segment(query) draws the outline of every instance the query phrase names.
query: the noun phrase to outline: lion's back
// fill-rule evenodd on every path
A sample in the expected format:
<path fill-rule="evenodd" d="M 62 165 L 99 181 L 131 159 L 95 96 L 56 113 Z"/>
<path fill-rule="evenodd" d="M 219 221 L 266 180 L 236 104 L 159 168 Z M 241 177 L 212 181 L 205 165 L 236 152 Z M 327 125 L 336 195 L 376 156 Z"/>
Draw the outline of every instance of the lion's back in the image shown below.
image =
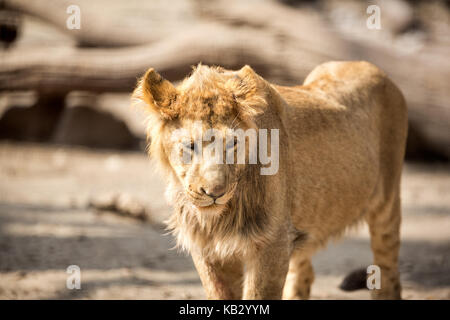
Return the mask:
<path fill-rule="evenodd" d="M 309 229 L 313 234 L 316 227 L 317 233 L 338 234 L 365 211 L 372 201 L 373 191 L 378 183 L 397 184 L 394 180 L 400 179 L 406 136 L 407 120 L 406 107 L 402 94 L 381 69 L 367 62 L 329 62 L 315 68 L 305 80 L 304 85 L 295 87 L 275 87 L 288 104 L 284 118 L 290 141 L 289 147 L 292 164 L 291 175 L 296 178 L 291 180 L 292 196 L 295 200 L 293 206 L 293 213 L 301 215 L 292 217 L 298 228 Z M 319 220 L 321 226 L 314 227 Z M 317 238 L 322 238 L 321 234 L 316 234 Z"/>

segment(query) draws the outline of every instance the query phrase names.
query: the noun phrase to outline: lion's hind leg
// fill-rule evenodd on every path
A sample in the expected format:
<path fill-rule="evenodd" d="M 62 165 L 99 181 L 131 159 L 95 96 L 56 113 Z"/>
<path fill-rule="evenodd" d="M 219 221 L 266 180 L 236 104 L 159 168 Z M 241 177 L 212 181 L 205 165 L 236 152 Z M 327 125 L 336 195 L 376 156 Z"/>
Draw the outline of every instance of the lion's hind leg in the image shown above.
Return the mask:
<path fill-rule="evenodd" d="M 400 244 L 400 228 L 401 216 L 400 199 L 398 193 L 391 201 L 387 203 L 379 210 L 370 214 L 366 217 L 369 227 L 371 239 L 371 244 L 374 260 L 374 264 L 380 268 L 381 273 L 380 288 L 371 290 L 372 299 L 401 299 L 401 288 L 398 267 L 398 260 Z"/>

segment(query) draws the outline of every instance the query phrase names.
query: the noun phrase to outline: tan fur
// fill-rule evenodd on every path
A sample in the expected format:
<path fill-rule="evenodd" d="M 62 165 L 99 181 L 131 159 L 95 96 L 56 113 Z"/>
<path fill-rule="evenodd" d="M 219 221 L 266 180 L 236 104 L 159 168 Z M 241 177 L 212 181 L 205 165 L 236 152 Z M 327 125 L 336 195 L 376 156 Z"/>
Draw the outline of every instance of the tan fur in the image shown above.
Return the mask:
<path fill-rule="evenodd" d="M 168 181 L 167 196 L 175 210 L 168 223 L 180 246 L 190 251 L 208 297 L 216 299 L 234 298 L 255 299 L 308 298 L 314 276 L 310 260 L 313 253 L 331 238 L 340 236 L 348 227 L 365 220 L 370 228 L 374 261 L 381 269 L 382 289 L 373 291 L 373 298 L 400 298 L 398 263 L 400 212 L 400 181 L 407 129 L 407 112 L 402 94 L 383 72 L 367 62 L 329 62 L 314 69 L 301 86 L 286 87 L 270 84 L 246 66 L 237 72 L 200 65 L 176 88 L 151 68 L 141 80 L 132 97 L 139 103 L 143 102 L 149 111 L 150 154 L 160 165 Z M 279 170 L 275 175 L 260 175 L 260 164 L 213 164 L 207 159 L 199 163 L 181 164 L 173 161 L 171 154 L 195 142 L 209 128 L 216 128 L 225 134 L 228 128 L 280 129 Z M 189 138 L 174 139 L 171 134 L 180 127 L 189 131 Z M 202 120 L 201 128 L 194 128 L 195 120 Z M 211 190 L 216 190 L 217 200 Z"/>

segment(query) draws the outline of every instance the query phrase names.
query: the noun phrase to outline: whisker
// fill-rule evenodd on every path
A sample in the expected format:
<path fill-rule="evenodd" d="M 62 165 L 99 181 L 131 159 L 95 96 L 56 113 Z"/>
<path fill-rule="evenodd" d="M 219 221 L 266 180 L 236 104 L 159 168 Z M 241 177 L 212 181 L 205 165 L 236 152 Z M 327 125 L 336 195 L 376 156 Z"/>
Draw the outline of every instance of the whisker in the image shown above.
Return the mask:
<path fill-rule="evenodd" d="M 233 125 L 237 118 L 238 118 L 240 110 L 239 112 L 238 110 L 238 113 L 235 117 L 230 125 L 230 128 L 231 126 L 233 130 L 234 129 Z"/>
<path fill-rule="evenodd" d="M 239 121 L 233 126 L 235 120 L 238 119 L 239 114 L 240 116 L 240 111 L 238 111 L 238 113 L 233 121 L 231 125 L 232 126 L 231 130 L 233 130 L 239 125 Z"/>

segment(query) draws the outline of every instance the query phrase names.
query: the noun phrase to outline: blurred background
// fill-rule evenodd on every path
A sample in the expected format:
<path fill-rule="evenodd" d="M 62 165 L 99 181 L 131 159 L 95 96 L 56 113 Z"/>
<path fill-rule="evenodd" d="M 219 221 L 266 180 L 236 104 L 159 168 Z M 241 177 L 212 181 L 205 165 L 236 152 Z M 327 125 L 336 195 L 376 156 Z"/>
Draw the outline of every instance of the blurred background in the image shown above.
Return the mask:
<path fill-rule="evenodd" d="M 450 1 L 390 0 L 381 1 L 331 0 L 238 1 L 234 0 L 174 0 L 170 1 L 108 0 L 0 0 L 0 299 L 197 299 L 205 297 L 190 257 L 171 249 L 175 243 L 165 232 L 163 222 L 171 212 L 163 198 L 164 182 L 155 172 L 145 152 L 145 113 L 130 107 L 130 94 L 138 78 L 150 66 L 175 83 L 183 79 L 198 62 L 238 69 L 247 63 L 270 82 L 288 85 L 299 84 L 316 65 L 331 60 L 367 60 L 381 67 L 402 90 L 408 103 L 410 127 L 402 186 L 403 209 L 401 268 L 405 299 L 450 299 L 450 283 L 450 5 Z M 367 299 L 370 294 L 365 290 L 347 293 L 338 289 L 339 284 L 349 271 L 372 264 L 368 232 L 364 227 L 350 232 L 343 241 L 331 245 L 315 257 L 316 280 L 312 290 L 312 299 Z M 68 290 L 66 268 L 77 264 L 81 270 L 81 289 Z M 380 13 L 368 10 L 369 5 L 376 5 Z M 380 28 L 371 28 L 379 17 Z"/>

